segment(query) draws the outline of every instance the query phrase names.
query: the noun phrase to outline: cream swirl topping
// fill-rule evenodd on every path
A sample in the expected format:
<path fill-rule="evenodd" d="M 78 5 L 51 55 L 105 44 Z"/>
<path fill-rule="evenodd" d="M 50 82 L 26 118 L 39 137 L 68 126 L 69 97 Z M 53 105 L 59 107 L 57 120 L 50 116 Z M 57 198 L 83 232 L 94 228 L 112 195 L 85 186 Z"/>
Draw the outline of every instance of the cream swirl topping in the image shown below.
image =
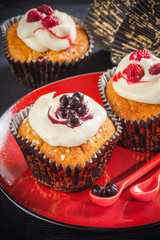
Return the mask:
<path fill-rule="evenodd" d="M 58 51 L 67 49 L 74 42 L 76 38 L 77 33 L 76 32 L 76 28 L 75 24 L 73 20 L 70 16 L 63 12 L 57 11 L 59 10 L 54 10 L 49 16 L 44 13 L 40 13 L 42 14 L 42 18 L 37 21 L 27 22 L 28 14 L 33 11 L 37 11 L 37 9 L 33 9 L 29 11 L 20 19 L 17 30 L 17 35 L 23 40 L 26 45 L 30 47 L 30 48 L 39 52 L 44 52 L 48 50 Z M 47 27 L 42 23 L 45 22 L 45 21 L 46 16 L 49 24 L 48 18 L 49 19 L 50 17 L 52 21 L 53 18 L 59 19 L 59 24 L 56 25 L 52 27 Z"/>
<path fill-rule="evenodd" d="M 130 54 L 129 54 L 122 59 L 117 67 L 115 75 L 113 79 L 113 87 L 117 94 L 124 98 L 135 101 L 150 104 L 160 104 L 160 58 L 156 57 L 147 50 L 139 50 Z"/>
<path fill-rule="evenodd" d="M 89 110 L 86 115 L 86 120 L 79 125 L 75 127 L 70 127 L 63 123 L 65 119 L 56 116 L 57 109 L 59 108 L 59 100 L 62 95 L 54 97 L 54 92 L 47 94 L 43 95 L 39 98 L 37 100 L 34 104 L 29 113 L 29 121 L 31 126 L 44 141 L 53 146 L 62 146 L 71 147 L 78 146 L 84 143 L 89 140 L 95 135 L 98 130 L 104 123 L 106 119 L 107 115 L 105 109 L 100 105 L 88 96 L 84 95 L 84 100 L 87 105 Z M 53 123 L 48 116 L 48 113 L 53 119 L 57 119 L 57 123 L 55 122 Z M 93 117 L 87 118 L 91 113 L 93 113 Z M 73 93 L 68 93 L 69 97 Z"/>

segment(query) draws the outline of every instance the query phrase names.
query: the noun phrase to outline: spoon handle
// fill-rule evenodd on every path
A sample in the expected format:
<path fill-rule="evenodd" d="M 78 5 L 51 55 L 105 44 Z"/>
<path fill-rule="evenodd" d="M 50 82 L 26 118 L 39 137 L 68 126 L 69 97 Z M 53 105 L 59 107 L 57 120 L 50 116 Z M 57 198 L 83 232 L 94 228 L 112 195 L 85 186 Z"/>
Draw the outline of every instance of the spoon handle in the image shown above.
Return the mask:
<path fill-rule="evenodd" d="M 160 153 L 158 153 L 155 157 L 145 164 L 143 166 L 133 173 L 118 183 L 117 184 L 117 185 L 121 185 L 124 190 L 126 188 L 141 177 L 143 176 L 154 168 L 158 165 L 160 164 Z"/>

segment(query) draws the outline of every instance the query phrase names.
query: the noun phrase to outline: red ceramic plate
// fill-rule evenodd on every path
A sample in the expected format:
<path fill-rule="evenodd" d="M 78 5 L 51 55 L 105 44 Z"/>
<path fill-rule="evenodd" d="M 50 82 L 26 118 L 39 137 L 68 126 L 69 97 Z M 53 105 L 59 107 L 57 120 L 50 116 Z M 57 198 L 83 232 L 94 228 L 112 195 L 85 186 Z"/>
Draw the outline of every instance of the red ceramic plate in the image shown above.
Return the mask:
<path fill-rule="evenodd" d="M 128 188 L 123 192 L 121 196 L 115 204 L 109 207 L 101 207 L 92 202 L 89 195 L 90 189 L 75 193 L 65 193 L 53 191 L 46 188 L 37 182 L 33 177 L 16 142 L 10 132 L 9 127 L 9 123 L 14 114 L 27 106 L 30 106 L 41 95 L 55 90 L 59 94 L 69 92 L 80 91 L 88 95 L 101 104 L 102 103 L 98 89 L 98 78 L 103 73 L 93 73 L 95 74 L 90 74 L 78 76 L 59 81 L 35 90 L 18 101 L 5 112 L 0 119 L 0 178 L 1 190 L 19 207 L 31 214 L 42 219 L 53 223 L 76 228 L 108 231 L 118 229 L 118 230 L 148 226 L 155 224 L 160 223 L 160 194 L 158 194 L 154 200 L 150 202 L 140 202 L 132 198 Z M 145 163 L 146 158 L 150 154 L 132 152 L 117 146 L 108 164 L 105 172 L 99 181 L 101 183 L 107 178 L 109 178 L 115 182 L 123 178 L 134 171 L 141 164 Z"/>

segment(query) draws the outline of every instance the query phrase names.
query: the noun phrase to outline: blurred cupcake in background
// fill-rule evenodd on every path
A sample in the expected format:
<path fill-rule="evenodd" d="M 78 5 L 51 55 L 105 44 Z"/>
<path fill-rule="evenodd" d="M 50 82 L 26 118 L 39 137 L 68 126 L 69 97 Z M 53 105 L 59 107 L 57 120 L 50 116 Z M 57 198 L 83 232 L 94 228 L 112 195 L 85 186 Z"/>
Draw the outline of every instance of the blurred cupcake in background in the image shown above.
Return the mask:
<path fill-rule="evenodd" d="M 30 10 L 22 16 L 17 16 L 5 21 L 1 26 L 4 49 L 5 54 L 10 64 L 11 69 L 19 82 L 34 87 L 38 87 L 57 80 L 64 77 L 70 76 L 82 60 L 83 60 L 92 52 L 93 46 L 93 41 L 91 36 L 81 21 L 57 10 L 53 10 L 49 5 L 42 5 L 38 7 Z"/>
<path fill-rule="evenodd" d="M 156 56 L 160 58 L 160 51 L 159 42 L 160 38 L 159 27 L 159 22 L 160 2 L 157 0 L 143 0 L 138 2 L 137 1 L 137 5 L 133 6 L 130 11 L 127 15 L 117 31 L 114 40 L 110 45 L 111 53 L 111 59 L 113 63 L 118 64 L 125 55 L 139 49 L 146 49 Z"/>
<path fill-rule="evenodd" d="M 101 1 L 102 0 L 94 0 L 87 12 L 85 20 L 85 24 L 87 25 L 93 36 L 96 44 L 102 48 L 106 50 L 110 50 L 111 49 L 110 44 L 115 41 L 114 40 L 115 36 L 125 17 L 130 11 L 134 5 L 138 4 L 136 0 L 125 0 L 123 1 L 119 0 L 115 0 L 109 1 L 105 0 Z"/>
<path fill-rule="evenodd" d="M 160 89 L 160 59 L 151 54 L 148 50 L 139 50 L 129 54 L 122 59 L 118 65 L 117 70 L 116 68 L 109 70 L 105 73 L 101 77 L 99 81 L 99 89 L 101 94 L 102 100 L 107 111 L 111 111 L 119 117 L 122 124 L 123 130 L 120 140 L 120 145 L 125 147 L 131 150 L 140 151 L 160 151 L 160 99 L 159 95 Z"/>
<path fill-rule="evenodd" d="M 94 38 L 96 45 L 110 52 L 112 62 L 117 65 L 123 57 L 132 52 L 141 49 L 147 49 L 153 54 L 158 57 L 160 56 L 159 39 L 160 39 L 159 22 L 160 3 L 159 0 L 143 0 L 139 1 L 133 0 L 114 0 L 110 1 L 104 0 L 94 0 L 89 9 L 86 15 L 85 22 Z"/>

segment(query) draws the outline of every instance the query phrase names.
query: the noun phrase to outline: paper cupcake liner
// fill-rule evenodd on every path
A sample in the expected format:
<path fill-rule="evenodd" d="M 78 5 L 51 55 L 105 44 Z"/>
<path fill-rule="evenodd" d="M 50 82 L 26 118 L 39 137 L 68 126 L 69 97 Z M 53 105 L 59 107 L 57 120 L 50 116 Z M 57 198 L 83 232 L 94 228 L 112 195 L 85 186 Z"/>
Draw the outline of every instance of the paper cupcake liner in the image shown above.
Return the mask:
<path fill-rule="evenodd" d="M 115 37 L 117 31 L 121 25 L 125 17 L 131 9 L 131 8 L 137 4 L 137 1 L 133 0 L 127 1 L 114 0 L 110 1 L 106 1 L 95 0 L 91 5 L 86 15 L 85 22 L 92 34 L 95 40 L 95 43 L 99 45 L 103 48 L 107 50 L 110 49 L 110 45 L 114 40 L 114 35 Z"/>
<path fill-rule="evenodd" d="M 110 115 L 110 118 L 114 124 L 116 129 L 116 133 L 104 144 L 90 161 L 85 163 L 83 167 L 77 164 L 75 168 L 71 168 L 69 164 L 65 169 L 61 163 L 58 167 L 56 162 L 51 162 L 50 159 L 45 157 L 45 154 L 41 153 L 39 149 L 32 143 L 18 135 L 18 129 L 22 121 L 27 117 L 31 107 L 27 107 L 19 112 L 15 116 L 11 121 L 10 125 L 10 129 L 22 152 L 30 170 L 35 178 L 36 178 L 38 182 L 47 187 L 59 191 L 68 192 L 72 192 L 81 190 L 85 189 L 89 187 L 97 181 L 102 175 L 110 158 L 120 136 L 122 128 L 120 122 L 115 118 Z"/>
<path fill-rule="evenodd" d="M 147 121 L 142 120 L 139 122 L 135 120 L 135 121 L 131 122 L 130 120 L 126 121 L 124 118 L 120 120 L 123 129 L 118 144 L 119 145 L 130 150 L 142 152 L 159 152 L 160 150 L 160 113 L 157 118 L 155 115 L 152 119 L 148 117 Z M 106 92 L 106 86 L 109 80 L 114 76 L 116 69 L 117 68 L 112 68 L 114 69 L 109 70 L 106 72 L 101 76 L 100 76 L 98 85 L 100 94 L 105 108 L 107 112 L 114 114 L 112 109 L 106 97 L 105 90 Z M 115 115 L 118 119 L 119 117 Z"/>
<path fill-rule="evenodd" d="M 135 51 L 139 49 L 147 49 L 153 54 L 158 57 L 160 56 L 159 47 L 160 32 L 159 31 L 159 17 L 160 3 L 155 0 L 145 0 L 138 2 L 138 4 L 132 8 L 128 15 L 125 18 L 118 30 L 115 36 L 114 42 L 112 42 L 110 46 L 111 50 L 111 59 L 113 63 L 118 64 L 123 57 L 129 53 Z"/>
<path fill-rule="evenodd" d="M 16 61 L 9 55 L 7 43 L 7 31 L 10 26 L 14 23 L 20 20 L 21 16 L 17 16 L 9 19 L 2 23 L 1 26 L 2 35 L 4 51 L 6 57 L 10 65 L 11 70 L 13 74 L 16 78 L 19 83 L 33 87 L 39 87 L 58 80 L 67 77 L 71 76 L 82 61 L 88 57 L 92 52 L 94 47 L 94 43 L 93 38 L 90 33 L 86 26 L 80 20 L 76 18 L 73 18 L 76 24 L 80 26 L 84 30 L 88 37 L 89 41 L 89 46 L 88 50 L 85 55 L 69 62 L 65 61 L 61 63 L 61 62 L 58 61 L 54 62 L 51 60 L 48 61 L 44 59 L 42 60 L 38 60 L 34 62 L 33 61 L 29 62 L 26 61 L 22 63 L 20 61 Z"/>

